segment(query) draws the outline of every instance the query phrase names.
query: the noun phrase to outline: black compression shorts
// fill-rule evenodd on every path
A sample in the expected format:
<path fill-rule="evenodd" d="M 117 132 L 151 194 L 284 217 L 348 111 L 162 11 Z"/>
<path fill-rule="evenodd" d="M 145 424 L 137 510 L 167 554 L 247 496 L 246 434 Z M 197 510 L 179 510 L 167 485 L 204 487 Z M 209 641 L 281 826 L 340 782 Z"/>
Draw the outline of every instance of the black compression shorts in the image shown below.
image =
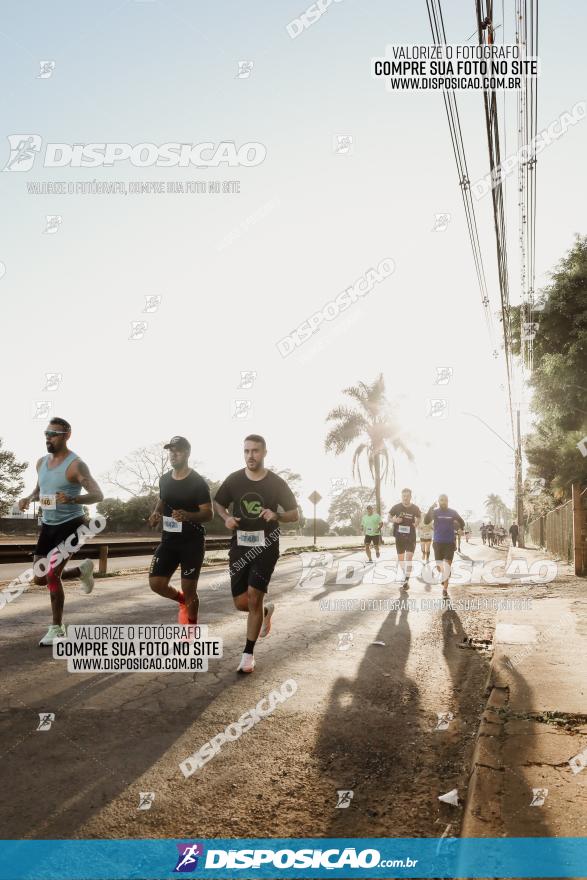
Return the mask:
<path fill-rule="evenodd" d="M 380 535 L 365 535 L 364 540 L 364 544 L 368 546 L 372 542 L 377 548 L 380 543 Z"/>
<path fill-rule="evenodd" d="M 75 534 L 78 528 L 86 523 L 85 517 L 78 517 L 59 524 L 51 525 L 42 523 L 34 553 L 34 557 L 44 558 L 48 558 L 52 550 L 56 549 L 58 545 L 66 541 L 71 535 Z M 69 554 L 71 557 L 77 550 L 77 546 Z"/>
<path fill-rule="evenodd" d="M 407 552 L 414 552 L 416 544 L 416 537 L 409 536 L 403 536 L 399 535 L 395 537 L 396 551 L 399 555 Z"/>
<path fill-rule="evenodd" d="M 171 577 L 180 566 L 181 579 L 197 581 L 200 573 L 204 557 L 205 544 L 203 535 L 196 535 L 188 541 L 164 541 L 156 549 L 151 564 L 149 575 L 153 577 Z"/>
<path fill-rule="evenodd" d="M 231 590 L 233 597 L 247 593 L 248 585 L 266 593 L 271 577 L 279 556 L 279 546 L 277 541 L 257 553 L 253 547 L 244 547 L 237 544 L 236 539 L 232 539 L 229 551 L 229 571 L 231 583 Z"/>

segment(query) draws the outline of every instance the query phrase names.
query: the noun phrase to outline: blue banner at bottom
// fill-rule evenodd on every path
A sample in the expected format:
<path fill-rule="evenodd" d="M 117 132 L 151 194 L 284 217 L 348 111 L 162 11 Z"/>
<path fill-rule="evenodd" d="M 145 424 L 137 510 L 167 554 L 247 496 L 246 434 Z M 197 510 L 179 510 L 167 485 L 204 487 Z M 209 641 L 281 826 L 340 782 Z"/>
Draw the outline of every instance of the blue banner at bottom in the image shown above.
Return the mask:
<path fill-rule="evenodd" d="M 480 839 L 376 838 L 313 839 L 116 840 L 46 840 L 0 841 L 0 880 L 160 880 L 185 875 L 204 878 L 258 880 L 262 878 L 405 878 L 577 878 L 587 877 L 587 838 L 486 838 Z"/>

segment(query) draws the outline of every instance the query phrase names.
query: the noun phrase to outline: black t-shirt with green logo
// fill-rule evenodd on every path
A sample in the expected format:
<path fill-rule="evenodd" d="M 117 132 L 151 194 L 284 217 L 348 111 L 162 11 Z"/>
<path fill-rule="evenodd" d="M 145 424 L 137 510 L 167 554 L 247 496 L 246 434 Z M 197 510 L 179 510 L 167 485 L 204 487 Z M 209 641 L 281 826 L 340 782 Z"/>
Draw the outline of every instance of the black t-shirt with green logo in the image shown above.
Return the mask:
<path fill-rule="evenodd" d="M 244 468 L 229 475 L 219 488 L 214 500 L 227 509 L 232 505 L 232 515 L 240 519 L 238 529 L 252 531 L 264 530 L 266 536 L 278 529 L 278 523 L 274 521 L 267 522 L 259 516 L 264 507 L 278 513 L 278 507 L 287 512 L 297 508 L 296 498 L 286 482 L 272 471 L 268 471 L 261 480 L 253 480 L 248 477 Z"/>

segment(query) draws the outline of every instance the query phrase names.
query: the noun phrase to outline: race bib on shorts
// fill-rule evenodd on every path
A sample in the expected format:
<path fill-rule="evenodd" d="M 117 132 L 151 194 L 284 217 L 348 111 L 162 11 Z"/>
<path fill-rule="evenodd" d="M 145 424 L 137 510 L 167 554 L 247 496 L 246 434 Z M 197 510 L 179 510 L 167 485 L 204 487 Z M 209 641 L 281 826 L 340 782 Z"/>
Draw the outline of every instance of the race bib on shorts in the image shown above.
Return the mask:
<path fill-rule="evenodd" d="M 237 544 L 243 546 L 255 546 L 264 545 L 265 541 L 265 534 L 263 530 L 253 531 L 249 531 L 237 529 Z"/>
<path fill-rule="evenodd" d="M 45 510 L 56 510 L 56 497 L 55 493 L 50 495 L 41 495 L 39 499 L 39 503 L 41 508 Z"/>
<path fill-rule="evenodd" d="M 411 528 L 410 526 L 402 525 L 398 525 L 398 530 L 400 534 L 410 534 L 411 532 Z"/>
<path fill-rule="evenodd" d="M 182 530 L 183 523 L 176 520 L 172 517 L 163 516 L 163 530 L 167 532 L 181 532 Z"/>

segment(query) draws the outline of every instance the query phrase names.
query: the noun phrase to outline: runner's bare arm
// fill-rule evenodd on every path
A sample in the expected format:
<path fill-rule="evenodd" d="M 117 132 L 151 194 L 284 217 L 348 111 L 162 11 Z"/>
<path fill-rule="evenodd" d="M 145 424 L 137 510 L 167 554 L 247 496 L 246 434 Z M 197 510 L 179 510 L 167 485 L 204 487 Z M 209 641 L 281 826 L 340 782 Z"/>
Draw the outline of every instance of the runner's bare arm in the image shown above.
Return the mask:
<path fill-rule="evenodd" d="M 56 498 L 57 503 L 93 504 L 102 501 L 104 497 L 102 492 L 96 481 L 91 474 L 87 465 L 81 459 L 77 459 L 73 462 L 72 469 L 72 473 L 66 476 L 73 482 L 77 482 L 85 489 L 87 494 L 74 497 L 68 496 L 64 493 L 57 493 Z"/>
<path fill-rule="evenodd" d="M 199 504 L 199 510 L 195 512 L 189 512 L 181 509 L 173 510 L 172 513 L 173 518 L 179 521 L 196 522 L 200 523 L 209 521 L 213 519 L 212 503 Z"/>
<path fill-rule="evenodd" d="M 261 511 L 261 515 L 268 523 L 271 519 L 280 522 L 297 522 L 300 517 L 300 514 L 296 506 L 293 510 L 284 510 L 280 513 L 275 513 L 275 511 L 267 508 Z"/>
<path fill-rule="evenodd" d="M 163 502 L 161 498 L 159 498 L 155 507 L 150 515 L 147 520 L 150 526 L 153 527 L 157 526 L 160 521 L 164 506 Z"/>
<path fill-rule="evenodd" d="M 222 518 L 227 528 L 232 530 L 237 528 L 240 521 L 240 517 L 235 517 L 231 515 L 227 509 L 216 501 L 213 501 L 214 509 L 218 515 Z"/>
<path fill-rule="evenodd" d="M 35 501 L 39 500 L 40 494 L 40 488 L 37 480 L 36 488 L 29 495 L 24 498 L 19 500 L 18 504 L 20 511 L 25 511 L 29 506 L 31 501 Z M 42 459 L 38 459 L 36 464 L 36 468 L 37 472 L 38 472 Z"/>

